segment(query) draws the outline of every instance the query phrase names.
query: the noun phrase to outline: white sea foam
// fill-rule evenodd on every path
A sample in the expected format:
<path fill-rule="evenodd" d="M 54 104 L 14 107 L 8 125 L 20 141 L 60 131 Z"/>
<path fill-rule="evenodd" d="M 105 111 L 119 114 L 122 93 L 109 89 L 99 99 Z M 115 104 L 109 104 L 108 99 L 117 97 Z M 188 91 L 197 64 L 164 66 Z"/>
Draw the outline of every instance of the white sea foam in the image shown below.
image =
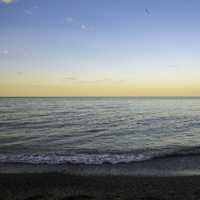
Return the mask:
<path fill-rule="evenodd" d="M 41 164 L 62 164 L 66 163 L 77 164 L 99 164 L 108 163 L 113 164 L 122 163 L 137 162 L 146 160 L 150 159 L 150 156 L 141 154 L 133 155 L 135 154 L 85 154 L 67 155 L 47 154 L 40 155 L 36 154 L 35 155 L 21 154 L 17 155 L 13 154 L 0 154 L 0 162 L 13 163 L 20 163 Z"/>
<path fill-rule="evenodd" d="M 164 149 L 145 150 L 142 152 L 132 152 L 124 153 L 120 152 L 116 153 L 80 153 L 63 154 L 56 153 L 34 154 L 0 154 L 0 163 L 18 163 L 41 164 L 63 164 L 68 163 L 75 164 L 98 165 L 106 163 L 115 164 L 121 163 L 125 163 L 138 162 L 145 161 L 157 158 L 161 158 L 163 159 L 168 157 L 198 155 L 200 154 L 200 148 L 198 147 L 184 147 L 186 148 Z"/>

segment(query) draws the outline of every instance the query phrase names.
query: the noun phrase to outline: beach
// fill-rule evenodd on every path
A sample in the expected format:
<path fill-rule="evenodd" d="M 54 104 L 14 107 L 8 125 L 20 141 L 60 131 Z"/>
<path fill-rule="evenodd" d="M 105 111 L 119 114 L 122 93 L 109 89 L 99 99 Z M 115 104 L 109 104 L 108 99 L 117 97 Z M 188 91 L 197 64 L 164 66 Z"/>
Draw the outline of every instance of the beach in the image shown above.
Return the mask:
<path fill-rule="evenodd" d="M 35 98 L 0 98 L 0 196 L 0 200 L 35 200 L 39 199 L 52 200 L 85 200 L 89 199 L 100 200 L 181 200 L 200 200 L 200 148 L 199 144 L 200 112 L 200 98 L 160 97 L 156 98 L 136 97 L 81 97 L 45 98 L 41 97 Z"/>
<path fill-rule="evenodd" d="M 176 200 L 181 200 L 200 199 L 200 176 L 173 176 L 165 177 L 143 176 L 77 176 L 59 173 L 25 173 L 23 174 L 0 174 L 0 199 L 5 200 L 13 199 L 24 200 L 50 199 L 63 200 L 79 200 L 96 199 L 101 200 L 105 199 L 114 200 L 120 199 L 129 200 L 165 200 L 169 199 Z"/>
<path fill-rule="evenodd" d="M 162 0 L 62 0 L 58 1 L 26 0 L 0 0 L 0 189 L 0 200 L 200 200 L 200 41 L 199 37 L 200 33 L 200 1 Z"/>

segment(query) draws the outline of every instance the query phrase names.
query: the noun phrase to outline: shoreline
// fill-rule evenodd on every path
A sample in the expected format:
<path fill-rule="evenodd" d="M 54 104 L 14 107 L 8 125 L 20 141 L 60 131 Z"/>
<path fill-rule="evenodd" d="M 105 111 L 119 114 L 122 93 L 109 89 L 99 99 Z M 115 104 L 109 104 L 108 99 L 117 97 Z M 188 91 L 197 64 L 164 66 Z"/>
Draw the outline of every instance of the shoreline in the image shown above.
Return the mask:
<path fill-rule="evenodd" d="M 132 200 L 130 199 L 139 200 L 165 200 L 170 199 L 175 200 L 181 200 L 200 199 L 200 176 L 166 176 L 162 177 L 154 176 L 103 176 L 92 175 L 88 176 L 72 175 L 61 173 L 30 173 L 8 174 L 0 173 L 0 199 L 6 200 L 17 199 L 27 200 L 48 199 L 66 200 L 95 199 L 100 200 L 108 199 L 112 200 L 117 199 Z"/>
<path fill-rule="evenodd" d="M 194 155 L 192 156 L 169 157 L 139 162 L 124 163 L 112 164 L 108 163 L 97 165 L 73 164 L 68 163 L 58 164 L 42 164 L 20 163 L 0 163 L 0 174 L 13 174 L 34 173 L 32 174 L 41 173 L 58 173 L 69 174 L 77 176 L 141 176 L 154 176 L 162 177 L 167 176 L 165 177 L 174 176 L 193 176 L 200 175 L 200 155 Z"/>

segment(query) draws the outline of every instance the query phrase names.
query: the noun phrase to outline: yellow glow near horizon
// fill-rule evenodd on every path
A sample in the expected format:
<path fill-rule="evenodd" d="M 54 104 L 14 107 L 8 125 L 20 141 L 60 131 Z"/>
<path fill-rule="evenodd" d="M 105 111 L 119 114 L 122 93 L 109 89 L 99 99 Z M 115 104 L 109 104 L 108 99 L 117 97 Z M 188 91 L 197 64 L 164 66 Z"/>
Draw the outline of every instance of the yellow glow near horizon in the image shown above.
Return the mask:
<path fill-rule="evenodd" d="M 28 83 L 0 83 L 0 96 L 199 96 L 200 94 L 200 87 L 199 89 L 200 82 L 193 82 L 180 82 L 175 84 L 174 82 L 168 83 L 170 82 L 145 82 L 147 83 L 139 82 L 90 82 L 64 83 L 60 84 L 46 83 L 40 83 L 36 84 Z"/>
<path fill-rule="evenodd" d="M 9 72 L 0 75 L 0 96 L 200 96 L 200 81 L 198 78 L 198 73 L 187 73 L 178 74 L 156 73 L 153 71 L 149 71 L 149 73 L 137 74 L 126 73 L 118 74 L 109 74 L 108 77 L 114 77 L 112 78 L 101 78 L 107 76 L 104 74 L 92 75 L 80 75 L 80 74 L 69 76 L 66 72 L 60 73 L 55 73 L 51 72 L 45 73 L 41 71 L 41 74 L 30 72 L 19 74 L 13 74 Z"/>

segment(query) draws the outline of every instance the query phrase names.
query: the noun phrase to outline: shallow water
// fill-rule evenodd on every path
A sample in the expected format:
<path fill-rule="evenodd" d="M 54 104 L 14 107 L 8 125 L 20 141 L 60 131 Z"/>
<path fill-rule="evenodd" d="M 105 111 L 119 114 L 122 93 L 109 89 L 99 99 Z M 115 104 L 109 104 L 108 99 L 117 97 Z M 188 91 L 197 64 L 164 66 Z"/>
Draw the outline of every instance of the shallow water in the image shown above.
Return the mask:
<path fill-rule="evenodd" d="M 155 158 L 163 158 L 171 156 L 176 156 L 200 154 L 200 98 L 172 97 L 153 98 L 141 97 L 66 97 L 58 98 L 53 97 L 49 98 L 0 98 L 0 163 L 11 163 L 58 164 L 68 163 L 77 164 L 95 164 L 110 163 L 114 164 L 121 163 L 138 162 L 148 160 Z"/>

